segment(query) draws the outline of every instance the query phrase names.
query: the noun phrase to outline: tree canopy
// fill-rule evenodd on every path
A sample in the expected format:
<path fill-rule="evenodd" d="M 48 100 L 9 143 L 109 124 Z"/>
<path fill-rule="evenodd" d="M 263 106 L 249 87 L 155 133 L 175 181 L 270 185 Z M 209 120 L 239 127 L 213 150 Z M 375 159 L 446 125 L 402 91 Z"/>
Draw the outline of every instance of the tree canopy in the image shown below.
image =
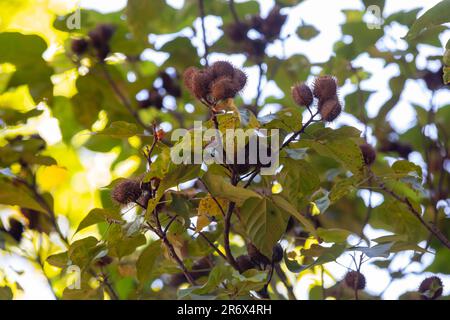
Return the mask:
<path fill-rule="evenodd" d="M 448 89 L 450 81 L 450 42 L 443 43 L 450 20 L 450 0 L 443 0 L 428 10 L 414 9 L 385 14 L 385 0 L 357 1 L 362 9 L 343 10 L 342 37 L 332 46 L 332 54 L 324 61 L 312 61 L 311 56 L 286 51 L 286 42 L 296 38 L 305 49 L 321 32 L 313 25 L 300 21 L 290 28 L 289 17 L 295 9 L 312 0 L 276 0 L 268 12 L 262 12 L 258 0 L 184 0 L 177 9 L 163 0 L 129 0 L 121 11 L 104 13 L 52 1 L 14 0 L 0 3 L 0 261 L 0 299 L 20 298 L 24 291 L 19 263 L 32 264 L 34 277 L 44 277 L 55 299 L 298 299 L 301 289 L 312 299 L 381 299 L 391 284 L 412 274 L 412 264 L 420 270 L 416 290 L 402 293 L 401 299 L 445 299 L 442 276 L 450 274 L 450 153 L 449 139 L 450 105 L 434 98 Z M 251 151 L 249 136 L 242 147 L 255 161 L 245 158 L 243 162 L 174 161 L 174 154 L 197 138 L 192 134 L 201 120 L 201 134 L 213 129 L 217 134 L 188 154 L 191 160 L 200 154 L 229 159 L 230 153 L 219 143 L 230 139 L 231 132 L 242 129 L 256 137 L 268 132 L 270 142 Z M 416 119 L 403 131 L 397 129 L 389 115 L 394 108 L 401 108 L 402 94 L 409 82 L 420 82 L 430 101 L 423 105 L 412 105 Z M 389 88 L 365 89 L 364 83 L 373 80 L 371 72 L 356 61 L 362 57 L 399 70 L 389 81 Z M 375 293 L 371 288 L 371 273 L 365 271 L 368 265 L 386 271 L 390 280 L 385 290 Z M 379 110 L 368 110 L 369 101 L 382 90 L 388 97 Z M 263 149 L 278 160 L 270 173 L 260 154 Z M 401 39 L 390 39 L 392 26 L 405 31 Z M 368 6 L 380 11 L 382 20 L 373 22 Z M 409 261 L 399 269 L 393 265 L 398 256 Z M 440 55 L 422 55 L 431 46 Z M 336 266 L 343 270 L 343 277 L 332 272 Z M 346 116 L 354 126 L 338 121 Z M 238 56 L 244 64 L 229 63 Z M 182 129 L 183 134 L 172 140 L 173 134 Z"/>

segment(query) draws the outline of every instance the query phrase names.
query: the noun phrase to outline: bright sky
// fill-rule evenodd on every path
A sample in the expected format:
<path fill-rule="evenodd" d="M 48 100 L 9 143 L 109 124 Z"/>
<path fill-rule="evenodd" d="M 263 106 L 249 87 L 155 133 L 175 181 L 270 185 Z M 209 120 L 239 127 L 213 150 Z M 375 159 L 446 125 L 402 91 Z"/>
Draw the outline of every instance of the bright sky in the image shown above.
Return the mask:
<path fill-rule="evenodd" d="M 314 62 L 323 62 L 330 58 L 333 44 L 341 37 L 340 24 L 345 21 L 341 9 L 354 9 L 365 10 L 360 0 L 339 1 L 325 0 L 306 0 L 290 12 L 288 21 L 283 31 L 285 35 L 293 33 L 302 19 L 306 24 L 311 24 L 321 31 L 320 35 L 308 43 L 292 37 L 286 42 L 286 54 L 302 53 Z M 363 55 L 355 62 L 355 66 L 362 66 L 373 74 L 371 79 L 362 83 L 362 88 L 376 91 L 369 100 L 367 108 L 370 116 L 376 114 L 378 109 L 390 98 L 390 91 L 388 87 L 388 80 L 399 72 L 397 68 L 392 66 L 384 68 L 381 62 L 373 59 L 369 59 L 367 55 Z M 400 102 L 394 110 L 390 112 L 389 119 L 394 127 L 403 132 L 415 122 L 415 115 L 411 106 L 412 102 L 426 107 L 430 99 L 430 95 L 423 82 L 409 80 Z M 45 280 L 27 272 L 28 276 L 24 276 L 21 283 L 25 290 L 25 298 L 50 298 L 51 294 L 46 287 Z M 421 281 L 426 275 L 419 276 L 411 275 L 404 279 L 395 281 L 385 293 L 383 298 L 394 299 L 406 291 L 417 289 Z M 400 10 L 407 10 L 424 6 L 426 10 L 440 1 L 438 0 L 386 0 L 385 16 Z M 368 264 L 364 264 L 362 272 L 368 274 L 368 288 L 375 293 L 382 292 L 389 280 L 388 273 Z M 122 9 L 126 4 L 126 0 L 81 0 L 81 6 L 103 12 L 109 12 Z M 396 40 L 387 43 L 390 49 L 401 47 L 405 44 L 401 39 L 406 33 L 406 28 L 398 25 L 388 29 L 389 35 Z M 254 96 L 257 88 L 250 85 L 257 83 L 256 67 L 245 70 L 249 75 L 249 85 L 243 95 Z M 441 49 L 422 46 L 418 65 L 421 69 L 425 67 L 425 56 L 443 53 Z M 296 288 L 296 293 L 301 300 L 307 298 L 307 288 L 312 279 L 305 276 Z M 216 39 L 220 32 L 215 28 L 221 24 L 219 19 L 209 18 L 208 24 L 212 31 L 208 33 L 209 41 Z M 326 266 L 336 278 L 341 279 L 347 270 L 334 262 Z M 450 92 L 439 92 L 435 98 L 435 104 L 440 105 L 448 104 L 450 100 Z M 395 259 L 393 265 L 393 269 L 397 270 L 406 264 L 411 253 L 406 253 Z M 362 129 L 361 125 L 352 117 L 344 114 L 336 125 L 346 123 Z M 283 95 L 270 83 L 265 86 L 263 91 L 266 96 L 273 95 Z M 263 13 L 268 11 L 273 4 L 274 0 L 259 0 Z M 237 65 L 242 65 L 244 58 L 238 55 L 226 58 Z M 275 45 L 268 49 L 270 55 L 281 55 L 280 46 Z M 343 96 L 355 90 L 352 85 L 346 85 L 340 90 Z M 367 233 L 372 238 L 385 234 L 368 227 Z M 350 257 L 339 258 L 339 263 L 347 267 L 352 266 Z M 445 288 L 445 294 L 450 294 L 450 277 L 443 277 Z M 420 271 L 425 268 L 414 262 L 406 271 Z M 178 8 L 183 4 L 183 0 L 168 0 L 167 2 Z M 446 32 L 441 39 L 443 46 L 450 37 L 450 32 Z M 381 196 L 375 194 L 372 202 L 376 204 L 381 202 Z M 424 260 L 429 264 L 432 260 L 432 255 L 427 254 Z M 213 55 L 210 59 L 215 60 L 225 57 L 222 55 Z M 201 39 L 195 39 L 194 44 L 201 46 Z M 362 196 L 367 201 L 367 195 L 363 191 Z M 414 161 L 421 162 L 421 158 L 415 157 Z M 157 39 L 157 43 L 168 40 Z M 266 108 L 264 113 L 274 109 Z M 330 278 L 325 281 L 330 285 Z"/>

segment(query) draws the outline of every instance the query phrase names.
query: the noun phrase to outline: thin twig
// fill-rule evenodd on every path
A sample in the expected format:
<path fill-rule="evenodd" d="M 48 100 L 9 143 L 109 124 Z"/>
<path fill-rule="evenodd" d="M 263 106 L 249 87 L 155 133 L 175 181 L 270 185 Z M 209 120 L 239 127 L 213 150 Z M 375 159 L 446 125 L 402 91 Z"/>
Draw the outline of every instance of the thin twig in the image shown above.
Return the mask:
<path fill-rule="evenodd" d="M 145 124 L 140 117 L 137 111 L 131 104 L 128 98 L 122 93 L 120 89 L 115 82 L 108 70 L 105 64 L 101 63 L 101 67 L 104 75 L 109 84 L 119 99 L 127 110 L 133 117 L 138 124 L 145 130 L 151 133 L 152 127 Z"/>
<path fill-rule="evenodd" d="M 398 195 L 394 192 L 386 187 L 381 181 L 379 184 L 380 188 L 389 194 L 397 200 L 406 205 L 411 213 L 415 216 L 426 229 L 432 234 L 446 247 L 450 250 L 450 242 L 442 232 L 435 226 L 428 223 L 424 220 L 422 216 L 413 206 L 408 198 L 404 198 Z"/>
<path fill-rule="evenodd" d="M 235 7 L 234 0 L 229 0 L 229 7 L 233 17 L 236 23 L 239 23 L 240 21 L 240 20 Z"/>
<path fill-rule="evenodd" d="M 205 18 L 205 11 L 204 4 L 204 0 L 198 0 L 199 9 L 200 13 L 201 23 L 202 32 L 203 36 L 202 35 L 204 47 L 204 53 L 203 57 L 205 62 L 205 66 L 208 67 L 208 52 L 209 50 L 206 38 Z"/>

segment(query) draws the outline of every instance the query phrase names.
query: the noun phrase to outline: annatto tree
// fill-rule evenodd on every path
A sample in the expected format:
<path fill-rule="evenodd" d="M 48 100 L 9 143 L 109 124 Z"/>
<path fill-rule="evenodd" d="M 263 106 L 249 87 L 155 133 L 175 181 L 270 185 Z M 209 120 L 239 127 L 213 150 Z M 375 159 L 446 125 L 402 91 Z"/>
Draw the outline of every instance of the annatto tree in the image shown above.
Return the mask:
<path fill-rule="evenodd" d="M 257 1 L 209 0 L 184 0 L 176 8 L 162 0 L 129 0 L 123 10 L 107 13 L 58 5 L 53 1 L 12 1 L 0 3 L 0 299 L 17 298 L 30 289 L 21 276 L 44 278 L 56 299 L 299 299 L 302 291 L 311 299 L 381 299 L 391 283 L 415 274 L 414 283 L 402 292 L 404 299 L 439 299 L 443 295 L 445 274 L 450 274 L 449 136 L 450 108 L 446 91 L 450 76 L 449 42 L 445 48 L 446 23 L 450 21 L 450 1 L 443 0 L 428 10 L 414 9 L 385 14 L 385 0 L 354 1 L 361 9 L 343 10 L 342 38 L 332 45 L 333 53 L 322 62 L 310 61 L 315 52 L 308 52 L 308 46 L 320 32 L 313 26 L 302 21 L 288 23 L 288 16 L 310 1 L 278 0 L 262 13 Z M 406 108 L 401 96 L 409 83 L 417 83 L 430 103 L 412 106 L 416 119 L 400 132 L 393 123 L 406 120 L 388 117 L 394 108 Z M 359 62 L 361 57 L 399 71 L 388 80 L 389 88 L 365 86 L 373 77 Z M 374 293 L 370 285 L 378 281 L 367 268 L 382 270 L 390 279 L 385 290 Z M 235 141 L 238 129 L 249 133 L 240 147 L 225 149 L 225 142 Z M 369 101 L 383 91 L 387 97 L 378 110 L 368 110 Z M 368 6 L 383 17 L 378 26 L 368 23 Z M 309 56 L 284 49 L 289 41 L 296 41 Z M 400 268 L 393 266 L 398 257 L 408 261 Z M 247 155 L 238 162 L 233 154 L 241 150 Z M 440 54 L 424 56 L 421 51 L 432 49 Z M 393 29 L 405 31 L 392 39 Z M 262 136 L 267 141 L 250 144 Z M 201 138 L 208 130 L 216 135 Z M 264 152 L 275 164 L 264 161 Z"/>

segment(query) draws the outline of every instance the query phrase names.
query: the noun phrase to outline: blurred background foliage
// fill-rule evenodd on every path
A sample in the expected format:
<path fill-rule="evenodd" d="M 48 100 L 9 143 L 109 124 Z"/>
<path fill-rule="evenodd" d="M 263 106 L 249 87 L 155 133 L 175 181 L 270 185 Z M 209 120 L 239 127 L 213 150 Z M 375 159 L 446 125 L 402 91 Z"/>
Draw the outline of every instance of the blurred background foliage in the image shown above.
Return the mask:
<path fill-rule="evenodd" d="M 261 15 L 258 1 L 187 0 L 177 9 L 162 0 L 129 0 L 123 10 L 107 14 L 85 9 L 80 10 L 80 28 L 70 29 L 66 23 L 78 13 L 75 1 L 43 0 L 11 0 L 0 3 L 0 258 L 0 299 L 19 298 L 24 294 L 20 279 L 24 259 L 32 264 L 32 276 L 44 276 L 54 297 L 67 299 L 88 298 L 152 299 L 201 297 L 232 298 L 253 296 L 252 292 L 260 290 L 267 273 L 259 270 L 245 276 L 233 274 L 225 265 L 206 262 L 199 258 L 213 256 L 212 261 L 220 259 L 200 237 L 187 232 L 186 226 L 171 226 L 170 239 L 190 269 L 203 285 L 196 289 L 188 288 L 179 269 L 152 234 L 141 232 L 142 217 L 131 207 L 123 217 L 110 198 L 110 188 L 122 177 L 142 177 L 148 163 L 142 153 L 145 146 L 152 144 L 151 125 L 155 121 L 165 133 L 164 143 L 175 128 L 192 128 L 194 120 L 208 120 L 207 110 L 182 86 L 181 75 L 188 67 L 205 65 L 205 50 L 200 17 L 206 15 L 207 52 L 210 61 L 237 55 L 245 57 L 242 69 L 258 70 L 246 87 L 252 87 L 234 100 L 244 120 L 255 112 L 260 125 L 285 128 L 279 124 L 299 125 L 309 114 L 296 105 L 290 96 L 291 86 L 298 82 L 311 82 L 315 75 L 328 74 L 337 77 L 340 86 L 353 86 L 355 90 L 341 94 L 345 116 L 351 118 L 361 132 L 337 122 L 330 125 L 336 131 L 327 131 L 322 123 L 311 125 L 305 139 L 293 145 L 283 172 L 272 181 L 258 180 L 255 189 L 270 185 L 275 195 L 281 187 L 297 210 L 304 214 L 320 238 L 331 245 L 320 245 L 304 225 L 291 220 L 283 239 L 284 262 L 276 268 L 269 294 L 270 298 L 295 298 L 299 281 L 307 275 L 314 279 L 307 287 L 311 299 L 333 298 L 353 299 L 354 295 L 326 265 L 344 255 L 359 258 L 359 253 L 350 248 L 367 240 L 373 250 L 364 253 L 369 263 L 388 271 L 392 281 L 410 275 L 408 267 L 393 270 L 389 266 L 399 252 L 409 252 L 410 264 L 421 264 L 424 255 L 430 255 L 432 262 L 423 272 L 450 274 L 450 250 L 432 236 L 406 207 L 389 194 L 359 177 L 350 177 L 342 167 L 354 172 L 362 167 L 361 154 L 350 147 L 367 139 L 379 153 L 371 170 L 398 194 L 411 200 L 426 220 L 448 237 L 450 233 L 448 124 L 450 120 L 450 104 L 436 103 L 435 95 L 448 89 L 449 44 L 442 41 L 450 18 L 450 1 L 444 0 L 418 20 L 420 8 L 384 15 L 381 28 L 369 29 L 367 23 L 374 19 L 363 10 L 345 10 L 341 26 L 342 38 L 333 45 L 333 54 L 324 62 L 312 62 L 303 54 L 285 52 L 285 42 L 297 36 L 305 46 L 320 33 L 314 26 L 299 20 L 295 30 L 285 30 L 283 18 Z M 388 119 L 389 114 L 399 103 L 407 81 L 423 81 L 432 99 L 425 105 L 413 105 L 417 120 L 405 132 L 398 132 Z M 367 110 L 367 102 L 380 88 L 362 89 L 365 80 L 371 80 L 371 72 L 353 64 L 362 54 L 381 62 L 382 66 L 396 65 L 400 72 L 389 80 L 389 97 L 378 111 Z M 203 216 L 198 199 L 204 199 L 206 191 L 197 183 L 165 194 L 168 209 L 188 218 Z M 105 53 L 96 47 L 78 54 L 73 40 L 93 38 L 92 31 L 105 23 L 114 30 Z M 410 31 L 403 40 L 405 44 L 392 49 L 387 31 L 393 25 L 406 26 Z M 222 249 L 222 222 L 203 221 L 206 235 Z M 66 289 L 75 276 L 66 270 L 73 263 L 83 269 L 82 290 Z M 273 11 L 286 15 L 303 1 L 277 0 Z M 242 232 L 236 224 L 232 244 L 236 255 L 246 253 Z M 419 68 L 417 61 L 424 46 L 436 47 L 442 54 L 426 57 L 425 65 L 434 67 Z M 361 8 L 377 4 L 383 13 L 384 0 L 362 0 Z M 388 231 L 378 238 L 366 233 L 367 227 Z M 369 292 L 360 293 L 360 298 L 380 298 L 382 293 Z M 234 290 L 214 291 L 226 279 Z M 183 171 L 177 184 L 195 176 Z M 207 201 L 206 215 L 218 215 Z M 268 87 L 279 89 L 284 94 L 272 94 Z M 212 16 L 220 27 L 212 32 Z M 163 155 L 166 147 L 159 145 L 156 152 Z M 410 292 L 404 298 L 418 298 L 417 293 Z M 343 268 L 359 268 L 350 261 Z M 330 150 L 323 150 L 318 144 L 325 144 Z"/>

